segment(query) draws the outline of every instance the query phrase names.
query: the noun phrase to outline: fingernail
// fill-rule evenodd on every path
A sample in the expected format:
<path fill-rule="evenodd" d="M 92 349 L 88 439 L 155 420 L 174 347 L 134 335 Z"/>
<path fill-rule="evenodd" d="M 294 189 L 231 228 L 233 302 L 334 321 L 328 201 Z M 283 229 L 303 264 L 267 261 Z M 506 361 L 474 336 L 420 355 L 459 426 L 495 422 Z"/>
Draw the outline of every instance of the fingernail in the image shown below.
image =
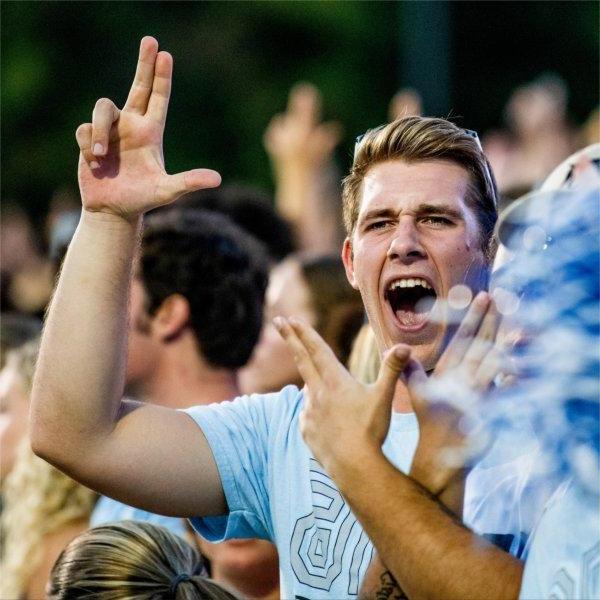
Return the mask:
<path fill-rule="evenodd" d="M 100 164 L 99 163 L 95 161 L 91 161 L 90 164 L 90 169 L 94 170 L 99 168 L 100 166 Z"/>
<path fill-rule="evenodd" d="M 282 317 L 278 316 L 273 319 L 273 323 L 277 330 L 280 331 L 283 327 L 284 323 L 284 319 Z"/>
<path fill-rule="evenodd" d="M 97 142 L 94 146 L 93 149 L 93 153 L 96 155 L 102 155 L 103 153 L 103 146 L 102 144 Z"/>

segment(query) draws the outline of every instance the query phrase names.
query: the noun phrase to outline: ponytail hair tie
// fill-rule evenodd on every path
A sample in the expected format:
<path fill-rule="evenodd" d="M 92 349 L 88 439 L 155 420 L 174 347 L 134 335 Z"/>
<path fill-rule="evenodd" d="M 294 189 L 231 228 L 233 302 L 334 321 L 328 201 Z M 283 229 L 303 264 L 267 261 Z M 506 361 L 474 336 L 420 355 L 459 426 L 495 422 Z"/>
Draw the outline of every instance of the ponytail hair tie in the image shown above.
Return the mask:
<path fill-rule="evenodd" d="M 188 581 L 191 579 L 189 575 L 185 573 L 180 573 L 182 574 L 179 574 L 171 580 L 169 592 L 170 591 L 171 594 L 175 594 L 178 586 L 181 582 Z"/>

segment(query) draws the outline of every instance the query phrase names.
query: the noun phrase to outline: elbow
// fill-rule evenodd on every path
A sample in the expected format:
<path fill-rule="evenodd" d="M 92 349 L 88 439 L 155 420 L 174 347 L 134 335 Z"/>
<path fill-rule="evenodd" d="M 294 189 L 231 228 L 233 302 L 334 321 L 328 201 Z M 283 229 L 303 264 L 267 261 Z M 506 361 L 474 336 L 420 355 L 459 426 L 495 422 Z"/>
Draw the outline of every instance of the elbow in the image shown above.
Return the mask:
<path fill-rule="evenodd" d="M 39 457 L 49 462 L 53 462 L 57 458 L 56 454 L 60 451 L 61 444 L 56 442 L 61 436 L 54 433 L 49 425 L 48 420 L 35 412 L 35 405 L 32 397 L 32 410 L 30 414 L 29 431 L 29 440 L 33 453 Z"/>
<path fill-rule="evenodd" d="M 49 462 L 52 462 L 53 451 L 46 435 L 32 424 L 30 431 L 30 443 L 33 453 L 39 457 Z"/>

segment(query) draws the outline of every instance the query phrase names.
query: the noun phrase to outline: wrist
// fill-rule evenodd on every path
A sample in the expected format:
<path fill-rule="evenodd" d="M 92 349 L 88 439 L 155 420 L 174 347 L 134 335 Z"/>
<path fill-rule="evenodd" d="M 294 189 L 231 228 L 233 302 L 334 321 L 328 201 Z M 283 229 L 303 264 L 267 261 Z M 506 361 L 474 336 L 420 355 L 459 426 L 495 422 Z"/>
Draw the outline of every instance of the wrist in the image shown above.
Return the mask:
<path fill-rule="evenodd" d="M 90 227 L 114 230 L 132 231 L 136 231 L 140 228 L 142 221 L 142 215 L 122 215 L 106 211 L 90 210 L 83 207 L 81 217 L 81 222 Z"/>
<path fill-rule="evenodd" d="M 291 157 L 272 159 L 272 165 L 274 171 L 278 177 L 305 178 L 311 176 L 315 173 L 320 173 L 328 161 L 315 160 L 302 156 L 300 157 Z"/>
<path fill-rule="evenodd" d="M 445 493 L 449 486 L 457 480 L 464 480 L 468 471 L 464 464 L 458 465 L 453 465 L 446 462 L 442 456 L 438 453 L 427 452 L 421 448 L 417 447 L 410 469 L 410 477 L 416 481 L 433 495 L 437 497 Z"/>
<path fill-rule="evenodd" d="M 375 472 L 380 468 L 382 464 L 388 462 L 380 447 L 376 445 L 365 442 L 361 443 L 353 443 L 351 448 L 334 454 L 330 454 L 322 463 L 326 471 L 334 480 L 342 493 L 351 489 L 364 479 L 371 473 Z"/>

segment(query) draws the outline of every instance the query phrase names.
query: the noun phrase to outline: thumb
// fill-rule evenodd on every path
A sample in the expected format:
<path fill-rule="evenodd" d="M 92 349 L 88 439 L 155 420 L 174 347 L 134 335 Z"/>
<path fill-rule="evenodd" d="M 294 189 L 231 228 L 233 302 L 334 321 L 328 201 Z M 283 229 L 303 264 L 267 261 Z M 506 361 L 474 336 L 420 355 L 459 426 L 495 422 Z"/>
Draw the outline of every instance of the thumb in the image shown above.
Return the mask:
<path fill-rule="evenodd" d="M 221 182 L 221 177 L 219 173 L 213 170 L 207 169 L 195 169 L 172 175 L 166 175 L 162 187 L 159 193 L 165 203 L 171 202 L 175 200 L 180 196 L 186 193 L 200 189 L 218 187 Z"/>
<path fill-rule="evenodd" d="M 386 395 L 392 396 L 400 373 L 405 367 L 410 357 L 411 350 L 409 346 L 403 344 L 399 344 L 390 349 L 385 355 L 382 362 L 377 380 L 375 384 L 379 391 Z"/>
<path fill-rule="evenodd" d="M 410 359 L 405 366 L 402 375 L 403 380 L 405 381 L 411 397 L 411 401 L 415 410 L 419 407 L 423 400 L 423 388 L 428 381 L 428 377 L 421 363 L 415 359 Z"/>

